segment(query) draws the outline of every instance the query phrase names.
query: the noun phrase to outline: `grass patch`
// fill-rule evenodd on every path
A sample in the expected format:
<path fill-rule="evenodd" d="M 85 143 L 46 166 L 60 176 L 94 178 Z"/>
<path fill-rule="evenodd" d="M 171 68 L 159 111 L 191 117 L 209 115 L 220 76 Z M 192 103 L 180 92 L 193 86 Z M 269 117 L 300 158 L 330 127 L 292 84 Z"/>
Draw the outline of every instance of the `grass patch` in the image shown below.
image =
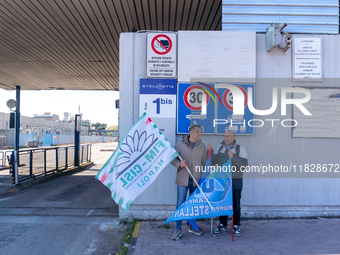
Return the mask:
<path fill-rule="evenodd" d="M 168 223 L 161 225 L 160 229 L 161 228 L 170 229 L 170 225 L 171 224 Z"/>
<path fill-rule="evenodd" d="M 132 234 L 134 230 L 136 223 L 137 225 L 137 221 L 135 218 L 133 221 L 127 229 L 125 230 L 126 232 L 122 241 L 119 246 L 119 250 L 118 255 L 126 255 L 129 248 L 129 247 L 124 246 L 125 243 L 129 244 L 131 240 Z"/>

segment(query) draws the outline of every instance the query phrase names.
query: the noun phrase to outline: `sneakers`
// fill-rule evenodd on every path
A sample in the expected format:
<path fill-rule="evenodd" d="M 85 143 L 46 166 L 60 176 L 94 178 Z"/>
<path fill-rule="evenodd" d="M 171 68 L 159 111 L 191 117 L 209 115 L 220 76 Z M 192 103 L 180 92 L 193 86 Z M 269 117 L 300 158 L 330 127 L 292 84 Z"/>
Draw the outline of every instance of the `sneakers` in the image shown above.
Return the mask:
<path fill-rule="evenodd" d="M 175 241 L 179 240 L 182 235 L 181 230 L 180 229 L 176 229 L 176 230 L 173 235 L 172 238 L 172 240 L 176 240 Z"/>
<path fill-rule="evenodd" d="M 223 225 L 221 222 L 217 228 L 213 230 L 213 233 L 217 234 L 222 232 L 227 231 L 227 226 Z"/>
<path fill-rule="evenodd" d="M 188 232 L 191 233 L 192 233 L 199 236 L 203 234 L 203 231 L 194 229 L 195 228 L 189 227 Z"/>
<path fill-rule="evenodd" d="M 234 236 L 236 237 L 240 237 L 241 236 L 240 227 L 238 225 L 234 225 L 233 232 L 234 230 Z"/>

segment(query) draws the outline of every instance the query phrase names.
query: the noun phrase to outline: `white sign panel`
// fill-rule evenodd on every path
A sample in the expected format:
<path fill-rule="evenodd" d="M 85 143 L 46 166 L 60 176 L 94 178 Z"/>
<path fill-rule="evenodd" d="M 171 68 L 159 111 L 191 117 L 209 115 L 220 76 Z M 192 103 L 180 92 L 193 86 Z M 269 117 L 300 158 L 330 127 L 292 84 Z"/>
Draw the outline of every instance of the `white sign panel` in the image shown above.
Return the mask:
<path fill-rule="evenodd" d="M 141 95 L 140 98 L 140 115 L 144 112 L 146 112 L 150 117 L 155 118 L 161 117 L 166 118 L 176 118 L 176 95 L 161 95 L 151 94 L 149 95 Z"/>
<path fill-rule="evenodd" d="M 177 78 L 177 37 L 175 32 L 171 33 L 151 33 L 147 33 L 147 78 Z"/>
<path fill-rule="evenodd" d="M 309 89 L 311 93 L 311 99 L 307 102 L 302 105 L 313 115 L 304 115 L 295 105 L 293 108 L 293 118 L 298 122 L 297 126 L 293 130 L 293 137 L 324 138 L 340 138 L 340 120 L 339 116 L 340 108 L 340 89 L 336 88 L 312 88 L 314 89 Z M 305 95 L 301 93 L 293 93 L 293 99 L 305 98 Z"/>
<path fill-rule="evenodd" d="M 319 82 L 323 82 L 323 67 L 322 44 L 322 37 L 304 37 L 300 36 L 298 37 L 293 37 L 292 58 L 293 62 L 292 75 L 293 81 L 299 81 L 312 82 L 310 81 Z"/>
<path fill-rule="evenodd" d="M 193 79 L 219 79 L 230 78 L 238 80 L 247 78 L 249 83 L 251 80 L 255 83 L 256 73 L 256 32 L 219 31 L 178 31 L 178 82 L 188 82 Z"/>

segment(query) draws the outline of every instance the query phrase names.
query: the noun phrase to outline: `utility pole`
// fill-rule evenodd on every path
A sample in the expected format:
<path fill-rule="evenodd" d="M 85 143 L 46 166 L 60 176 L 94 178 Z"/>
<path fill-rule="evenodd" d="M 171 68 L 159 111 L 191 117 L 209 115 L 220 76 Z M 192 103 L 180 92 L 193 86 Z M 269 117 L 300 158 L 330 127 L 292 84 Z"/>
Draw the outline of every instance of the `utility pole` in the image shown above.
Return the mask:
<path fill-rule="evenodd" d="M 74 157 L 74 166 L 77 167 L 79 166 L 79 157 L 80 139 L 80 133 L 79 129 L 78 117 L 80 117 L 80 114 L 76 114 L 75 117 L 75 138 Z"/>

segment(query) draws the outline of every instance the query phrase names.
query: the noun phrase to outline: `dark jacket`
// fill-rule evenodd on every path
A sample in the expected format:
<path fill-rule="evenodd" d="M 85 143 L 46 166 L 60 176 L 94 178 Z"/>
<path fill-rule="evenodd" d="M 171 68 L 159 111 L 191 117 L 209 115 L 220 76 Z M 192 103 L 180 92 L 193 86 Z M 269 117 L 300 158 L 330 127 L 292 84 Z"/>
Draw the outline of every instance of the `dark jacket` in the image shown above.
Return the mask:
<path fill-rule="evenodd" d="M 236 171 L 232 173 L 232 185 L 233 189 L 242 189 L 243 185 L 243 172 L 240 171 L 241 166 L 248 166 L 248 163 L 247 156 L 245 148 L 236 144 L 236 139 L 233 144 L 230 146 L 226 146 L 224 141 L 219 145 L 215 151 L 216 152 L 213 151 L 211 159 L 211 164 L 213 165 L 218 164 L 216 165 L 221 166 L 229 160 L 229 158 L 228 153 L 229 149 L 233 151 L 234 154 L 232 160 L 232 166 L 236 166 Z M 239 157 L 240 153 L 244 157 Z M 238 145 L 239 147 L 239 151 L 238 151 L 237 150 Z"/>

